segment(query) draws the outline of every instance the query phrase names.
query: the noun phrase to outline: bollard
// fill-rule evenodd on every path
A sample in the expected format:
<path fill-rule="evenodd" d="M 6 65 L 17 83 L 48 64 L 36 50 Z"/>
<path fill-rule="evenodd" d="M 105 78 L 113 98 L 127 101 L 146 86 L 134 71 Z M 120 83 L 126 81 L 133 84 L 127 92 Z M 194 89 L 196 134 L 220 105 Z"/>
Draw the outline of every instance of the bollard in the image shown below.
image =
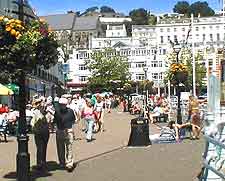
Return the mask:
<path fill-rule="evenodd" d="M 139 118 L 132 119 L 131 122 L 131 131 L 129 140 L 128 145 L 129 146 L 146 146 L 151 145 L 151 142 L 149 138 L 149 123 L 148 119 L 141 117 L 137 117 Z"/>

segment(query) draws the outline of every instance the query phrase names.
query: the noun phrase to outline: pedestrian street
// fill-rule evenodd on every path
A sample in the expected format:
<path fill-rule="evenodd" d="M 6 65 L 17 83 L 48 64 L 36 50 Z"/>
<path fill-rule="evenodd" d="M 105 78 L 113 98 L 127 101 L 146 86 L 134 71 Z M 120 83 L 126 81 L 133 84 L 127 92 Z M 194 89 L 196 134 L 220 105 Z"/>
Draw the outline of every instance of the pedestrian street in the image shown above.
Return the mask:
<path fill-rule="evenodd" d="M 148 147 L 134 148 L 127 148 L 130 131 L 130 120 L 137 117 L 126 112 L 122 112 L 118 109 L 114 109 L 111 113 L 107 113 L 105 117 L 105 131 L 100 133 L 94 134 L 94 141 L 90 143 L 86 143 L 85 134 L 81 131 L 82 127 L 82 124 L 77 124 L 75 129 L 76 139 L 73 145 L 73 153 L 76 166 L 73 172 L 69 173 L 64 170 L 60 170 L 57 164 L 57 155 L 55 139 L 55 133 L 51 134 L 48 145 L 47 152 L 48 173 L 42 173 L 40 174 L 33 171 L 31 172 L 33 180 L 42 181 L 68 180 L 76 180 L 80 181 L 85 180 L 97 180 L 101 181 L 110 180 L 134 180 L 139 179 L 146 180 L 153 179 L 154 181 L 171 180 L 185 180 L 189 181 L 197 175 L 201 167 L 201 156 L 204 144 L 202 140 L 191 141 L 189 140 L 185 140 L 181 143 L 169 144 L 154 144 Z M 0 180 L 15 180 L 15 173 L 16 165 L 15 160 L 17 149 L 17 142 L 15 137 L 8 137 L 9 143 L 0 143 L 1 150 L 0 157 L 5 159 L 0 159 Z M 32 133 L 29 137 L 29 149 L 31 161 L 31 166 L 35 165 L 35 156 L 36 150 Z M 150 135 L 159 133 L 159 129 L 158 126 L 150 124 Z M 163 173 L 164 177 L 160 174 Z"/>

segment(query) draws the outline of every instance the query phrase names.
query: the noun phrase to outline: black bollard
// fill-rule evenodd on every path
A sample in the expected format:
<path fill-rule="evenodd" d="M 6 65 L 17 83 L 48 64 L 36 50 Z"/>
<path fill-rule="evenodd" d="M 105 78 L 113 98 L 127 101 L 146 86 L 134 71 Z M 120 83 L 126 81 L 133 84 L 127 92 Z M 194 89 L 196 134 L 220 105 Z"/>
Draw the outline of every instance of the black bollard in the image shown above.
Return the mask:
<path fill-rule="evenodd" d="M 143 117 L 137 117 L 139 118 L 132 119 L 131 122 L 131 131 L 129 140 L 128 145 L 129 146 L 133 146 L 131 147 L 138 146 L 146 146 L 151 145 L 151 142 L 149 138 L 149 123 L 148 119 L 147 119 Z"/>

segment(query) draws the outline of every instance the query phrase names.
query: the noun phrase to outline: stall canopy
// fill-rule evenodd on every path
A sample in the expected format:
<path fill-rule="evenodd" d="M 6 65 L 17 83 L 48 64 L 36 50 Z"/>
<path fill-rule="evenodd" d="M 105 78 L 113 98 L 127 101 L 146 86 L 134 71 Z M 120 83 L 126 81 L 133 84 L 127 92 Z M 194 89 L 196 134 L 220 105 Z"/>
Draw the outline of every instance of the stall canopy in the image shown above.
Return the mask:
<path fill-rule="evenodd" d="M 1 84 L 0 85 L 0 95 L 2 96 L 13 95 L 14 93 L 12 90 L 5 86 Z"/>
<path fill-rule="evenodd" d="M 18 95 L 19 93 L 19 86 L 13 83 L 10 83 L 6 85 L 9 89 L 11 89 L 14 93 Z"/>

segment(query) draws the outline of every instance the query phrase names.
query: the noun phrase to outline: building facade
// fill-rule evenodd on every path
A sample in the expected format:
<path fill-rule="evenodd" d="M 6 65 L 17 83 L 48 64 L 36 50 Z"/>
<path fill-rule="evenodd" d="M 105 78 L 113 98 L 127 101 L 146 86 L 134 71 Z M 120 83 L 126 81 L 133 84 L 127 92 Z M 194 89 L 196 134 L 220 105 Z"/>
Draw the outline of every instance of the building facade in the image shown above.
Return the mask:
<path fill-rule="evenodd" d="M 127 31 L 127 22 L 130 22 L 130 18 L 124 17 L 107 17 L 97 16 L 76 17 L 74 16 L 74 20 L 68 34 L 64 36 L 67 37 L 71 34 L 72 38 L 72 44 L 70 41 L 70 48 L 69 59 L 66 64 L 68 71 L 68 87 L 72 89 L 79 90 L 87 83 L 87 79 L 91 76 L 91 74 L 85 65 L 85 60 L 90 59 L 93 51 L 97 49 L 112 48 L 116 50 L 121 56 L 127 56 L 132 80 L 138 81 L 145 79 L 145 73 L 143 68 L 147 66 L 147 79 L 153 81 L 155 87 L 165 87 L 164 82 L 165 73 L 168 69 L 168 54 L 173 51 L 171 44 L 177 40 L 181 44 L 190 48 L 191 49 L 194 44 L 194 51 L 202 54 L 204 62 L 208 62 L 206 66 L 216 67 L 218 63 L 216 56 L 216 52 L 224 46 L 225 29 L 223 17 L 217 16 L 191 19 L 180 16 L 171 16 L 164 18 L 158 18 L 157 25 L 132 25 L 132 36 L 129 37 Z M 211 48 L 214 51 L 206 51 Z M 62 39 L 62 34 L 58 36 Z"/>

